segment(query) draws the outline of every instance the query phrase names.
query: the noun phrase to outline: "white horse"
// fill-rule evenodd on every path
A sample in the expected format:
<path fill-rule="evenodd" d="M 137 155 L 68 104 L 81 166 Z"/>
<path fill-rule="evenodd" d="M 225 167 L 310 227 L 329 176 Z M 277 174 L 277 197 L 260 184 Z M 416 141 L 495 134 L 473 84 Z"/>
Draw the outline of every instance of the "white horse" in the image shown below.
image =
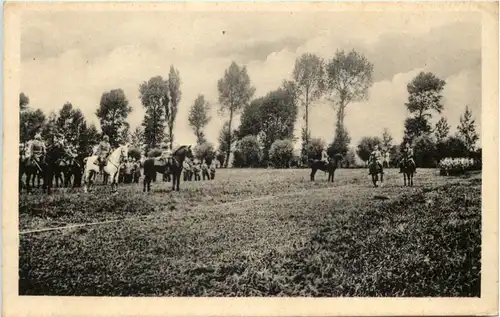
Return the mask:
<path fill-rule="evenodd" d="M 116 192 L 117 188 L 117 183 L 118 175 L 122 161 L 128 156 L 128 144 L 126 144 L 121 146 L 116 149 L 108 156 L 107 160 L 103 170 L 107 175 L 111 176 L 111 187 L 113 192 Z M 98 157 L 97 155 L 93 155 L 86 158 L 84 174 L 84 192 L 87 193 L 87 191 L 92 189 L 93 184 L 95 176 L 99 173 L 99 166 L 95 164 Z"/>

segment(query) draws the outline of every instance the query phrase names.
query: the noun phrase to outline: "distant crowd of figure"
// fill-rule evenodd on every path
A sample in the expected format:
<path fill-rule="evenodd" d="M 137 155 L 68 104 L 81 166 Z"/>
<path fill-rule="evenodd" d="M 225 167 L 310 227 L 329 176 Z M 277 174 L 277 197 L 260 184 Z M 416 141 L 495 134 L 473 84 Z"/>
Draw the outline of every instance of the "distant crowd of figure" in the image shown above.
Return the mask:
<path fill-rule="evenodd" d="M 61 183 L 68 187 L 72 182 L 75 187 L 81 186 L 81 180 L 86 158 L 89 153 L 78 153 L 77 149 L 71 143 L 67 141 L 63 134 L 56 133 L 49 147 L 42 138 L 40 133 L 36 133 L 33 139 L 21 144 L 19 148 L 20 160 L 20 181 L 22 176 L 30 165 L 33 169 L 30 180 L 35 187 L 35 180 L 38 179 L 38 186 L 40 184 L 42 168 L 46 165 L 47 154 L 49 148 L 56 148 L 60 150 L 55 164 L 54 178 L 57 187 Z M 183 163 L 185 181 L 197 180 L 214 179 L 217 166 L 217 160 L 202 160 L 186 158 Z M 122 160 L 119 169 L 120 170 L 118 180 L 119 183 L 138 183 L 142 175 L 141 170 L 146 157 L 146 153 L 142 152 L 139 157 L 129 155 Z M 99 174 L 104 176 L 103 169 L 106 164 L 112 149 L 108 136 L 105 134 L 99 144 L 92 148 L 91 156 L 96 156 L 97 158 L 94 163 L 99 167 Z M 154 159 L 160 164 L 171 165 L 173 158 L 172 154 L 176 151 L 179 146 L 175 144 L 172 148 L 167 142 L 161 144 L 161 154 Z M 169 170 L 165 169 L 164 180 L 170 180 Z M 103 177 L 104 183 L 107 183 L 106 177 Z"/>

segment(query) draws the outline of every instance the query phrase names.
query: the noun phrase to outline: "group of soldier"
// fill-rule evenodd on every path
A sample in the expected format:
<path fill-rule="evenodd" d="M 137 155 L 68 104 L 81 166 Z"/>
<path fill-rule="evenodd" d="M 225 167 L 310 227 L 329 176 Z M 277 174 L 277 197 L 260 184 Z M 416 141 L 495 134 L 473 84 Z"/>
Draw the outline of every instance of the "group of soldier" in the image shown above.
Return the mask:
<path fill-rule="evenodd" d="M 403 156 L 398 165 L 400 169 L 399 173 L 403 173 L 403 166 L 405 162 L 408 162 L 416 167 L 414 159 L 414 153 L 412 148 L 409 142 L 405 142 L 404 148 L 403 146 L 402 151 Z M 375 144 L 369 158 L 368 164 L 377 164 L 381 171 L 383 168 L 383 163 L 385 156 L 379 148 L 379 144 Z M 320 160 L 326 164 L 329 162 L 329 157 L 326 149 L 322 149 L 321 158 Z"/>
<path fill-rule="evenodd" d="M 21 145 L 25 152 L 26 158 L 30 159 L 38 166 L 44 159 L 47 152 L 47 148 L 45 142 L 43 141 L 40 133 L 36 133 L 33 140 L 31 140 L 25 145 Z M 107 158 L 111 151 L 111 147 L 108 136 L 104 135 L 101 141 L 95 149 L 93 155 L 97 155 L 97 160 L 93 163 L 98 165 L 101 174 L 106 163 Z M 67 156 L 73 158 L 77 156 L 77 152 L 74 146 L 65 139 L 64 135 L 59 133 L 54 136 L 54 144 L 63 148 Z M 188 170 L 206 170 L 215 168 L 215 160 L 213 160 L 209 167 L 206 160 L 199 161 L 195 159 L 193 162 L 188 160 L 184 162 L 184 168 Z M 162 151 L 159 160 L 168 165 L 172 164 L 172 154 L 178 145 L 171 146 L 165 141 L 161 146 Z M 406 142 L 402 150 L 403 156 L 399 164 L 401 174 L 403 170 L 403 162 L 409 162 L 415 164 L 413 156 L 414 156 L 413 150 L 410 144 Z M 370 155 L 369 164 L 377 164 L 382 170 L 384 156 L 376 143 Z M 329 157 L 325 148 L 321 154 L 321 159 L 326 165 L 329 161 Z"/>

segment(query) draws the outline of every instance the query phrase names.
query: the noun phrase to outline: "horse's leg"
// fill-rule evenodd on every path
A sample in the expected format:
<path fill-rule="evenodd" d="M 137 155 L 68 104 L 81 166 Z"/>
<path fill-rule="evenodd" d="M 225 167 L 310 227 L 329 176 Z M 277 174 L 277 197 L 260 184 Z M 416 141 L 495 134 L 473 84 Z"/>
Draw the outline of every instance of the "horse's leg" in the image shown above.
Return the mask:
<path fill-rule="evenodd" d="M 27 193 L 30 193 L 32 187 L 30 183 L 32 175 L 30 174 L 32 174 L 28 169 L 26 172 L 26 189 Z"/>
<path fill-rule="evenodd" d="M 177 191 L 180 191 L 180 183 L 181 171 L 178 172 L 177 183 Z"/>
<path fill-rule="evenodd" d="M 316 172 L 316 169 L 313 168 L 310 175 L 310 180 L 313 181 L 314 181 L 314 177 Z"/>
<path fill-rule="evenodd" d="M 172 174 L 172 191 L 175 191 L 175 187 L 177 174 L 177 171 L 174 170 Z"/>

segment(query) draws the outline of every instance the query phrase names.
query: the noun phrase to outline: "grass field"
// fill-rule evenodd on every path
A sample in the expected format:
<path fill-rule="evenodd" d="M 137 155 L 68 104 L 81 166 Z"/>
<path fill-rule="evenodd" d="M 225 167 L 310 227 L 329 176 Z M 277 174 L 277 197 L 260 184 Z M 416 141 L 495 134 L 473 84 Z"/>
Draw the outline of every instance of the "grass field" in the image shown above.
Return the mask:
<path fill-rule="evenodd" d="M 142 194 L 142 185 L 120 185 L 118 195 L 109 196 L 110 187 L 99 187 L 93 194 L 84 194 L 79 190 L 60 191 L 49 197 L 39 194 L 21 195 L 19 203 L 20 248 L 19 291 L 21 295 L 193 296 L 480 296 L 480 282 L 481 174 L 477 173 L 458 177 L 439 177 L 436 170 L 419 169 L 413 189 L 402 187 L 402 175 L 395 170 L 386 171 L 385 187 L 373 188 L 366 170 L 337 170 L 334 183 L 327 183 L 324 173 L 316 175 L 316 182 L 309 181 L 309 170 L 220 169 L 213 181 L 181 182 L 181 192 L 170 192 L 170 183 L 157 182 L 153 184 L 153 192 L 148 195 Z M 58 230 L 35 232 L 39 229 L 105 221 L 111 222 Z M 374 199 L 374 195 L 387 195 L 390 199 L 384 200 Z"/>

